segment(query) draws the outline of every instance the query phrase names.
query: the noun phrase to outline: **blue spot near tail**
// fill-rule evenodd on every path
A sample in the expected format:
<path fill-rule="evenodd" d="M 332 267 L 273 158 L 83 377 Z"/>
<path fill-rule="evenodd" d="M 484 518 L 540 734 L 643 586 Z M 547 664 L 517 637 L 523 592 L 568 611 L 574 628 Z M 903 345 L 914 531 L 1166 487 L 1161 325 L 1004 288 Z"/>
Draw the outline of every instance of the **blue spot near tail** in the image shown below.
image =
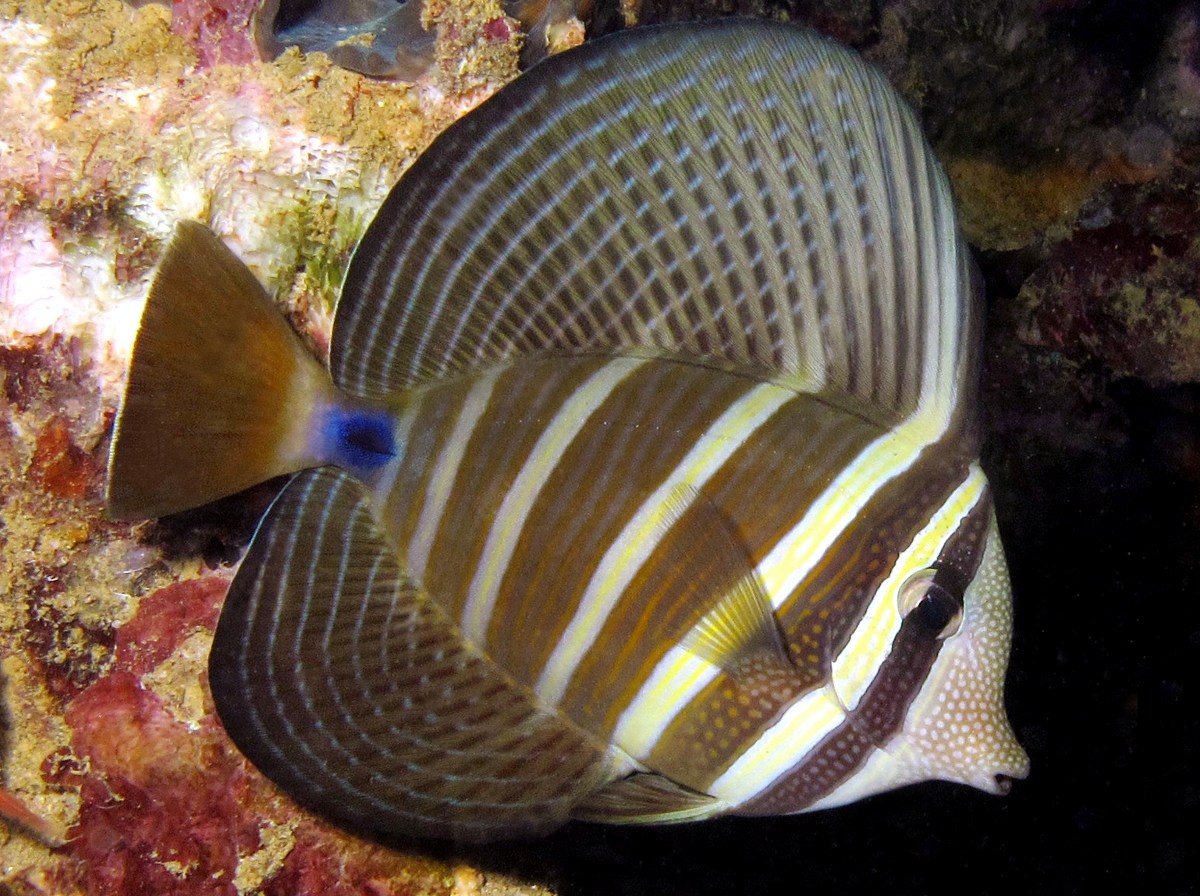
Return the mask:
<path fill-rule="evenodd" d="M 356 472 L 365 473 L 382 466 L 396 455 L 396 448 L 393 417 L 385 410 L 354 408 L 333 408 L 326 419 L 325 437 L 329 462 L 335 464 L 352 473 Z"/>

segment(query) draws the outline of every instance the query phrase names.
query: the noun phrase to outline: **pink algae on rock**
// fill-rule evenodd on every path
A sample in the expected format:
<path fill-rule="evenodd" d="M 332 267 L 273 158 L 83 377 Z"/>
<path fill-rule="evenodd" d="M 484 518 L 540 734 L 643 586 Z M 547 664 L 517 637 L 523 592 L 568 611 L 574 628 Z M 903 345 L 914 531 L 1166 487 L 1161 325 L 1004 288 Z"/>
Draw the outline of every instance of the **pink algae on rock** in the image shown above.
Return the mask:
<path fill-rule="evenodd" d="M 257 61 L 259 54 L 252 37 L 252 18 L 262 0 L 175 0 L 172 4 L 172 30 L 186 40 L 194 49 L 201 65 L 207 67 L 219 64 L 241 65 Z"/>
<path fill-rule="evenodd" d="M 63 416 L 57 414 L 48 421 L 37 438 L 31 465 L 31 474 L 37 483 L 59 497 L 79 500 L 84 498 L 99 472 L 95 458 L 72 442 L 67 422 Z"/>
<path fill-rule="evenodd" d="M 116 638 L 115 668 L 140 675 L 150 672 L 171 655 L 194 630 L 212 632 L 215 626 L 222 602 L 229 583 L 226 577 L 209 575 L 196 579 L 190 579 L 169 585 L 142 599 L 134 616 L 119 629 Z"/>
<path fill-rule="evenodd" d="M 236 0 L 128 4 L 119 0 L 0 0 L 0 145 L 0 425 L 0 870 L 0 892 L 23 894 L 237 894 L 436 896 L 456 891 L 453 866 L 364 842 L 313 817 L 284 797 L 242 757 L 220 727 L 206 684 L 207 651 L 231 570 L 250 533 L 254 514 L 209 512 L 174 523 L 117 524 L 103 517 L 104 471 L 111 430 L 147 276 L 175 219 L 197 216 L 216 226 L 260 275 L 313 344 L 322 345 L 339 276 L 362 227 L 395 179 L 441 128 L 515 74 L 520 34 L 495 1 L 446 2 L 440 69 L 422 85 L 385 84 L 336 68 L 325 57 L 288 51 L 270 64 L 250 55 L 245 25 L 252 4 Z M 489 873 L 493 893 L 513 892 Z M 262 494 L 243 503 L 261 510 Z"/>
<path fill-rule="evenodd" d="M 156 695 L 146 689 L 132 672 L 116 671 L 97 682 L 72 702 L 64 717 L 73 729 L 72 750 L 89 771 L 82 788 L 83 801 L 77 826 L 72 830 L 71 853 L 78 861 L 71 875 L 89 891 L 127 892 L 133 884 L 154 892 L 168 892 L 193 875 L 206 884 L 195 892 L 230 893 L 240 850 L 252 851 L 257 823 L 241 799 L 247 773 L 224 742 L 218 725 L 210 717 L 195 730 L 173 718 Z"/>

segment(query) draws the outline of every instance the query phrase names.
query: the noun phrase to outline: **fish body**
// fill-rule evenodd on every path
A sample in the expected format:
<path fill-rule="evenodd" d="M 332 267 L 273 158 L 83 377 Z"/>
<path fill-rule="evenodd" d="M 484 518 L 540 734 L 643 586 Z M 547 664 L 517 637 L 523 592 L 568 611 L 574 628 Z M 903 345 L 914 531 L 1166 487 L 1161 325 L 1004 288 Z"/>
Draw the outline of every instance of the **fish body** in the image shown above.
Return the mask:
<path fill-rule="evenodd" d="M 118 517 L 151 516 L 193 506 L 280 473 L 298 471 L 265 517 L 229 592 L 210 654 L 210 681 L 221 721 L 248 758 L 298 800 L 352 827 L 475 841 L 544 833 L 573 818 L 623 823 L 672 822 L 730 814 L 785 814 L 832 806 L 919 780 L 942 777 L 1000 793 L 1028 764 L 1005 719 L 1002 694 L 1011 630 L 1011 597 L 988 486 L 977 460 L 978 297 L 945 182 L 910 112 L 881 78 L 849 51 L 799 28 L 729 21 L 632 31 L 548 60 L 447 130 L 394 188 L 354 254 L 337 311 L 328 374 L 302 348 L 243 265 L 203 226 L 183 223 L 164 255 L 149 295 L 110 461 L 110 509 Z"/>

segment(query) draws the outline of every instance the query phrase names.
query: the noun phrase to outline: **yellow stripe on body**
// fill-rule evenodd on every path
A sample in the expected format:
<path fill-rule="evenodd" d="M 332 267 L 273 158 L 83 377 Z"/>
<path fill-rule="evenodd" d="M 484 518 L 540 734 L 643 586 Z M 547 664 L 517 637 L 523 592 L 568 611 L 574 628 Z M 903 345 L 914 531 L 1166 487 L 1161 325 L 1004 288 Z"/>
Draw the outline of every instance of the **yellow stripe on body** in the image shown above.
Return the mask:
<path fill-rule="evenodd" d="M 462 617 L 463 635 L 477 645 L 483 644 L 502 581 L 518 542 L 527 516 L 545 483 L 559 463 L 566 448 L 587 423 L 591 415 L 625 379 L 648 361 L 637 358 L 617 358 L 602 366 L 574 391 L 542 432 L 496 513 L 477 568 L 470 584 Z"/>
<path fill-rule="evenodd" d="M 944 420 L 919 414 L 909 418 L 867 446 L 833 481 L 809 508 L 801 520 L 775 546 L 757 567 L 757 572 L 777 611 L 812 572 L 825 554 L 843 533 L 855 524 L 861 511 L 884 484 L 905 473 L 917 460 L 924 449 L 942 436 L 945 428 Z"/>
<path fill-rule="evenodd" d="M 932 437 L 937 429 L 927 419 L 913 418 L 873 442 L 854 459 L 812 505 L 799 523 L 776 545 L 756 570 L 776 610 L 780 607 L 847 526 L 854 524 L 858 513 L 885 481 L 904 472 L 917 458 L 925 443 L 909 441 L 917 436 Z M 646 759 L 673 720 L 716 676 L 719 670 L 676 647 L 663 657 L 620 718 L 612 739 L 631 755 L 640 759 Z M 870 474 L 879 477 L 873 485 L 863 486 Z M 691 669 L 698 662 L 706 672 Z M 674 676 L 685 676 L 677 683 Z"/>
<path fill-rule="evenodd" d="M 708 789 L 709 793 L 735 807 L 754 797 L 795 765 L 797 761 L 844 721 L 845 716 L 838 701 L 830 689 L 826 687 L 808 694 L 791 706 L 775 724 L 764 732 Z"/>
<path fill-rule="evenodd" d="M 972 465 L 970 473 L 897 559 L 891 574 L 882 583 L 835 665 L 831 682 L 797 701 L 776 724 L 764 731 L 711 787 L 709 792 L 735 806 L 760 794 L 795 765 L 846 718 L 842 707 L 853 709 L 889 655 L 891 643 L 899 629 L 901 618 L 895 597 L 906 576 L 931 564 L 984 493 L 986 481 L 977 465 Z M 849 682 L 841 683 L 846 676 L 853 676 Z"/>
<path fill-rule="evenodd" d="M 689 704 L 720 672 L 717 668 L 681 646 L 671 648 L 657 665 L 627 709 L 623 712 L 612 735 L 612 742 L 638 761 L 646 761 L 663 732 L 678 712 Z"/>
<path fill-rule="evenodd" d="M 705 432 L 673 471 L 639 508 L 609 547 L 589 582 L 575 614 L 565 628 L 536 685 L 536 691 L 548 703 L 557 704 L 565 693 L 573 673 L 590 647 L 612 609 L 618 602 L 642 565 L 658 546 L 664 521 L 670 512 L 671 500 L 682 487 L 700 488 L 757 429 L 796 395 L 792 391 L 767 382 L 753 387 L 727 409 Z"/>
<path fill-rule="evenodd" d="M 505 368 L 499 367 L 483 375 L 471 388 L 464 400 L 451 435 L 442 447 L 434 470 L 430 475 L 419 518 L 409 541 L 408 561 L 409 569 L 419 580 L 423 579 L 436 532 L 471 436 L 487 407 L 498 378 Z"/>

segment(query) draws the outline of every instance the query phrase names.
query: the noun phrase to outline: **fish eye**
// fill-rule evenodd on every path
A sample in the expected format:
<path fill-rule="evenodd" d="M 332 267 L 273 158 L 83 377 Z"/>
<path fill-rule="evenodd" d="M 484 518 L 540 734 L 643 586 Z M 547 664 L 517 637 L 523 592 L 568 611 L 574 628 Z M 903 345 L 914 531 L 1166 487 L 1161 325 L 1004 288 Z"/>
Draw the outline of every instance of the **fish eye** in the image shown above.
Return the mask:
<path fill-rule="evenodd" d="M 963 615 L 963 608 L 961 603 L 950 590 L 935 580 L 937 569 L 930 568 L 922 571 L 911 577 L 901 589 L 898 597 L 899 607 L 902 618 L 915 614 L 913 618 L 920 626 L 940 640 L 956 634 L 961 626 Z"/>

